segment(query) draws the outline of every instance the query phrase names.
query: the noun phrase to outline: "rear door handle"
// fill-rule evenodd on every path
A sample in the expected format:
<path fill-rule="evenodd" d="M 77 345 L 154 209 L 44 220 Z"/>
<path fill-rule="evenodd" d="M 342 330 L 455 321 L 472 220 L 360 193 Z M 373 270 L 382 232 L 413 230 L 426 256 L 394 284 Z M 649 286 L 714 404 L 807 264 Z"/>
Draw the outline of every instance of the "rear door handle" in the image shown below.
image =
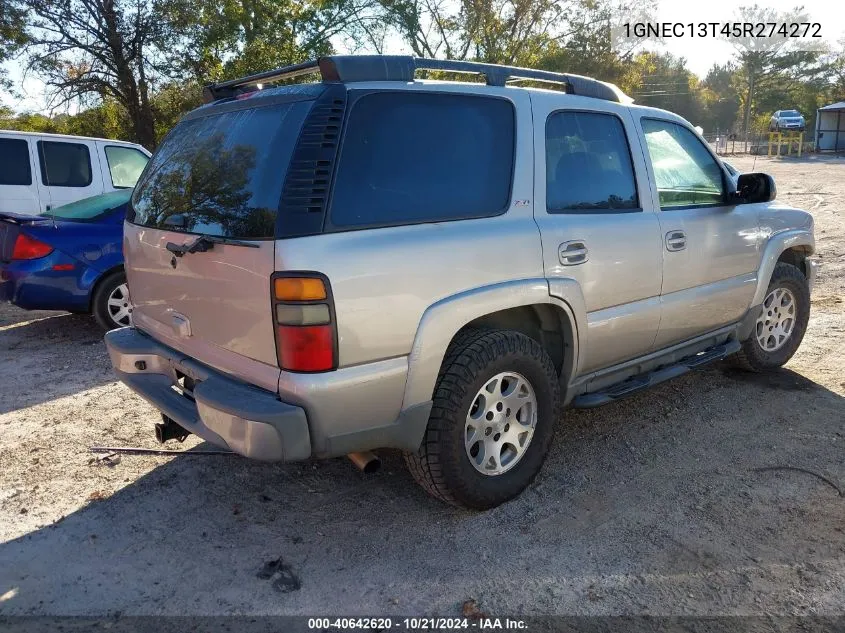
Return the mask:
<path fill-rule="evenodd" d="M 686 236 L 684 232 L 679 230 L 674 230 L 666 233 L 665 238 L 666 249 L 673 252 L 683 250 L 686 248 Z"/>
<path fill-rule="evenodd" d="M 559 260 L 562 265 L 574 265 L 581 264 L 588 261 L 588 250 L 585 243 L 580 240 L 572 240 L 560 244 L 559 249 Z"/>

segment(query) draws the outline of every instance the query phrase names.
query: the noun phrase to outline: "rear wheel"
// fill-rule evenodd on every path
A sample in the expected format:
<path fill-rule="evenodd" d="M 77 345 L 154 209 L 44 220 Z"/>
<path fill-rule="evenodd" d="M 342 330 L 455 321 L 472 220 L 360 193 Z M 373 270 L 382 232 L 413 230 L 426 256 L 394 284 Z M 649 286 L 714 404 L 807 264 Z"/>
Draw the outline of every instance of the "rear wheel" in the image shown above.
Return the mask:
<path fill-rule="evenodd" d="M 432 411 L 422 445 L 416 453 L 405 453 L 406 464 L 418 483 L 432 495 L 450 504 L 481 510 L 497 506 L 515 497 L 530 484 L 540 470 L 551 442 L 559 404 L 559 387 L 558 378 L 550 358 L 538 342 L 520 333 L 500 330 L 473 330 L 461 335 L 450 345 L 437 382 Z"/>
<path fill-rule="evenodd" d="M 130 325 L 132 309 L 126 277 L 122 270 L 109 275 L 99 283 L 93 298 L 92 307 L 92 313 L 100 326 L 107 330 L 123 327 Z"/>
<path fill-rule="evenodd" d="M 737 366 L 754 371 L 768 371 L 784 365 L 794 354 L 802 341 L 808 322 L 810 310 L 810 297 L 808 284 L 804 275 L 796 266 L 780 261 L 775 268 L 763 302 L 762 309 L 751 335 L 743 344 L 741 351 L 734 356 Z"/>

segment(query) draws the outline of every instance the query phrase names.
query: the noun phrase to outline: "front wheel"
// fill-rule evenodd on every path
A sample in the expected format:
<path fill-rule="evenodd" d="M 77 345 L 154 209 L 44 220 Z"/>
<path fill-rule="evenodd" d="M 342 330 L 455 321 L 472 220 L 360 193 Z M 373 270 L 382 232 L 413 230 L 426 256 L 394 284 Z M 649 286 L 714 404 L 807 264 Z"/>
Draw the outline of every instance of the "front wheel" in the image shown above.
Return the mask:
<path fill-rule="evenodd" d="M 559 380 L 549 356 L 538 342 L 523 334 L 504 330 L 472 330 L 458 336 L 449 347 L 436 385 L 433 406 L 423 443 L 417 452 L 405 454 L 406 465 L 418 483 L 432 495 L 450 504 L 480 510 L 493 508 L 515 497 L 531 483 L 540 470 L 551 442 L 559 405 Z"/>
<path fill-rule="evenodd" d="M 775 267 L 762 305 L 762 309 L 751 335 L 743 344 L 741 350 L 734 357 L 736 364 L 745 369 L 759 372 L 772 370 L 782 366 L 794 355 L 802 340 L 808 323 L 810 311 L 810 299 L 809 288 L 806 277 L 796 266 L 780 261 Z"/>
<path fill-rule="evenodd" d="M 131 317 L 132 309 L 126 277 L 122 270 L 111 274 L 101 281 L 96 290 L 92 302 L 92 314 L 103 329 L 108 330 L 131 325 Z"/>

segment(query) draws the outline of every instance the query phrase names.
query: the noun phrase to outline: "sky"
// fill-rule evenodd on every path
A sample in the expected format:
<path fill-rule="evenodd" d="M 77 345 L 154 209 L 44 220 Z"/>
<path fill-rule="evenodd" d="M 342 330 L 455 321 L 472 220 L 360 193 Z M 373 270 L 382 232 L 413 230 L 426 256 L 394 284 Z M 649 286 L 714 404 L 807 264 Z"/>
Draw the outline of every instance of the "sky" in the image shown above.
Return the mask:
<path fill-rule="evenodd" d="M 724 23 L 732 20 L 736 7 L 746 3 L 735 0 L 659 0 L 655 20 L 661 22 L 717 22 Z M 845 0 L 757 0 L 757 4 L 780 11 L 788 11 L 800 5 L 809 13 L 811 21 L 820 23 L 823 39 L 833 44 L 845 37 Z M 702 78 L 714 63 L 722 64 L 730 60 L 733 50 L 729 43 L 713 39 L 689 38 L 672 38 L 657 49 L 685 58 L 689 69 Z M 43 84 L 35 75 L 24 78 L 22 63 L 13 61 L 4 65 L 23 98 L 14 100 L 9 94 L 0 94 L 0 104 L 7 105 L 19 112 L 28 111 L 49 114 L 49 101 Z M 71 112 L 76 110 L 71 104 Z M 754 4 L 752 0 L 746 4 Z M 403 51 L 389 51 L 398 53 Z"/>

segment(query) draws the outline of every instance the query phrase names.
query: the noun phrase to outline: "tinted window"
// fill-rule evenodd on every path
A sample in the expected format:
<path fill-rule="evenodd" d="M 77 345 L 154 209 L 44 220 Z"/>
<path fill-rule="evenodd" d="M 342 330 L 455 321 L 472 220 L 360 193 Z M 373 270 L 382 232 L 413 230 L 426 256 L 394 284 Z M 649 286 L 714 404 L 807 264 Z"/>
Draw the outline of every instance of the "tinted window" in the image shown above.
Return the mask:
<path fill-rule="evenodd" d="M 100 219 L 104 215 L 126 204 L 131 196 L 131 190 L 124 190 L 90 197 L 57 207 L 48 212 L 39 214 L 43 217 L 53 217 L 64 220 L 73 221 L 87 221 Z"/>
<path fill-rule="evenodd" d="M 38 141 L 38 147 L 42 180 L 43 184 L 49 186 L 72 187 L 86 187 L 92 183 L 92 174 L 89 150 L 86 145 L 74 143 L 47 141 Z"/>
<path fill-rule="evenodd" d="M 113 187 L 119 188 L 129 188 L 134 187 L 148 161 L 148 157 L 137 149 L 117 146 L 106 146 L 105 151 Z"/>
<path fill-rule="evenodd" d="M 0 138 L 0 185 L 32 185 L 32 179 L 30 165 L 30 159 L 27 141 L 20 139 L 8 139 Z"/>
<path fill-rule="evenodd" d="M 333 226 L 348 227 L 438 221 L 500 214 L 509 204 L 514 155 L 514 111 L 510 102 L 502 99 L 459 95 L 401 92 L 382 92 L 364 96 L 353 106 L 342 147 L 333 195 L 330 219 Z"/>
<path fill-rule="evenodd" d="M 285 173 L 303 121 L 313 101 L 299 102 L 244 109 L 185 120 L 177 125 L 154 154 L 144 178 L 137 186 L 132 201 L 135 222 L 146 226 L 227 237 L 268 238 L 275 236 L 275 225 Z"/>
<path fill-rule="evenodd" d="M 682 206 L 722 204 L 724 199 L 723 195 L 722 172 L 716 161 L 696 135 L 684 127 L 671 122 L 647 119 L 642 119 L 642 125 L 650 157 L 653 167 L 661 209 Z"/>
<path fill-rule="evenodd" d="M 781 112 L 781 116 L 786 117 L 796 117 L 800 116 L 799 112 L 798 112 L 794 110 L 786 110 L 788 111 L 783 111 Z"/>
<path fill-rule="evenodd" d="M 551 115 L 547 120 L 546 131 L 547 208 L 550 213 L 583 210 L 618 210 L 635 209 L 639 207 L 632 163 L 623 125 L 616 115 L 587 112 L 559 112 Z"/>

